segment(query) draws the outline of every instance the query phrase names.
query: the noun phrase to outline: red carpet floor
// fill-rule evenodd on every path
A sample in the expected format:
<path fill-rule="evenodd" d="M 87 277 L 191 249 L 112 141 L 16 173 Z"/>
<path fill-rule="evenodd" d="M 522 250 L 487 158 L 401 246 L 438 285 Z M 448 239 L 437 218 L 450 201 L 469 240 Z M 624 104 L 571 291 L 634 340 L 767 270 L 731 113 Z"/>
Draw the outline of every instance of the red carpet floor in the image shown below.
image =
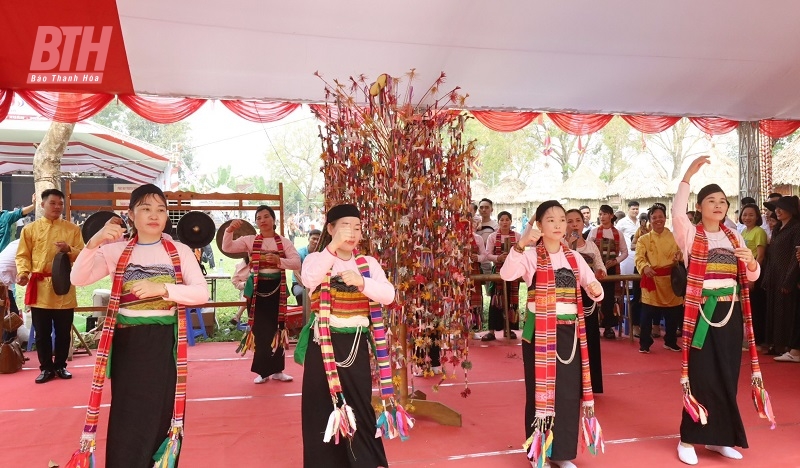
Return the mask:
<path fill-rule="evenodd" d="M 206 343 L 190 348 L 189 401 L 187 407 L 187 433 L 181 459 L 181 467 L 301 467 L 300 397 L 302 369 L 288 358 L 286 372 L 296 377 L 292 383 L 275 382 L 253 385 L 249 359 L 234 355 L 235 343 Z M 499 340 L 487 346 L 474 340 L 471 355 L 474 367 L 469 376 L 472 395 L 462 399 L 463 375 L 443 383 L 437 393 L 430 388 L 440 379 L 414 379 L 414 385 L 428 394 L 429 399 L 439 401 L 462 413 L 463 427 L 443 427 L 420 417 L 409 441 L 385 441 L 390 464 L 399 467 L 529 467 L 522 452 L 524 389 L 520 346 Z M 638 344 L 620 340 L 603 342 L 605 394 L 596 397 L 597 414 L 607 441 L 605 454 L 594 457 L 587 453 L 579 454 L 576 464 L 581 467 L 681 467 L 676 454 L 681 406 L 679 380 L 680 354 L 661 349 L 662 340 L 657 340 L 650 355 L 638 354 Z M 75 377 L 71 381 L 55 380 L 43 385 L 33 384 L 39 370 L 31 367 L 12 375 L 1 375 L 0 417 L 4 430 L 0 440 L 0 466 L 44 468 L 51 459 L 63 465 L 77 446 L 85 412 L 94 357 L 78 356 L 69 366 Z M 749 396 L 749 365 L 744 352 L 739 401 L 751 449 L 744 450 L 744 461 L 729 460 L 699 447 L 697 451 L 702 467 L 800 467 L 800 450 L 796 444 L 800 435 L 800 364 L 774 362 L 769 356 L 762 356 L 762 370 L 778 419 L 778 427 L 771 431 L 766 421 L 758 419 Z M 99 437 L 98 461 L 102 464 L 107 408 L 103 411 Z M 35 363 L 35 353 L 27 353 Z"/>

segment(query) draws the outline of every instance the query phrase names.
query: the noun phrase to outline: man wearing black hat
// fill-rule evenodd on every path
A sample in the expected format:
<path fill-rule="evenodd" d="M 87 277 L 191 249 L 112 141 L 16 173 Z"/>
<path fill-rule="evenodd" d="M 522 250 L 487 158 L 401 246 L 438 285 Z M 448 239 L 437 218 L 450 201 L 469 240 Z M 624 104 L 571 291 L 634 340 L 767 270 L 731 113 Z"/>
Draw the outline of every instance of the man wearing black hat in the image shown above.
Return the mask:
<path fill-rule="evenodd" d="M 21 286 L 26 286 L 25 304 L 30 306 L 33 326 L 36 333 L 36 344 L 41 373 L 36 379 L 36 383 L 45 383 L 57 376 L 68 380 L 72 375 L 65 369 L 71 340 L 70 335 L 75 308 L 77 304 L 75 288 L 69 282 L 69 267 L 84 247 L 80 229 L 74 224 L 61 218 L 64 207 L 65 195 L 58 189 L 48 189 L 43 192 L 41 205 L 44 211 L 44 215 L 23 229 L 15 260 L 18 272 L 16 282 Z M 50 336 L 55 329 L 55 351 Z M 54 263 L 57 255 L 61 261 Z"/>

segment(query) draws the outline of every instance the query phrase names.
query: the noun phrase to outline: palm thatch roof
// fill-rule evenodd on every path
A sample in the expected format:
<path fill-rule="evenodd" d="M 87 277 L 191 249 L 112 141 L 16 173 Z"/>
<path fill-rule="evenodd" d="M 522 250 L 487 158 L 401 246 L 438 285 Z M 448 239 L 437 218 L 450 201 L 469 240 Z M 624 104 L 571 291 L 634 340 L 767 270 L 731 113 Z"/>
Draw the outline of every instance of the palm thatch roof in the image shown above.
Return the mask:
<path fill-rule="evenodd" d="M 773 165 L 772 169 L 773 179 L 773 184 L 778 185 L 791 185 L 796 186 L 800 185 L 800 137 L 785 147 L 773 156 Z"/>
<path fill-rule="evenodd" d="M 607 192 L 608 196 L 618 195 L 628 200 L 633 199 L 666 198 L 669 185 L 669 179 L 666 173 L 650 154 L 643 153 L 631 159 L 629 166 L 617 175 L 609 185 Z"/>
<path fill-rule="evenodd" d="M 562 179 L 560 167 L 556 164 L 546 162 L 537 164 L 530 179 L 532 182 L 527 185 L 521 196 L 526 202 L 541 202 L 558 198 L 562 187 Z"/>
<path fill-rule="evenodd" d="M 716 148 L 712 148 L 710 152 L 711 158 L 711 163 L 702 167 L 698 173 L 691 179 L 690 186 L 690 193 L 696 194 L 704 186 L 714 183 L 720 186 L 724 192 L 729 198 L 739 196 L 739 168 L 737 162 L 726 156 L 719 153 Z M 681 172 L 681 176 L 671 181 L 669 187 L 669 194 L 675 194 L 687 167 L 688 167 L 692 160 L 686 160 L 682 165 Z"/>
<path fill-rule="evenodd" d="M 496 204 L 517 204 L 527 202 L 522 195 L 527 188 L 526 184 L 514 177 L 509 176 L 502 179 L 498 185 L 489 191 L 489 198 Z"/>
<path fill-rule="evenodd" d="M 489 192 L 489 187 L 482 181 L 478 179 L 474 179 L 470 181 L 471 196 L 473 200 L 479 200 L 487 196 Z"/>
<path fill-rule="evenodd" d="M 559 194 L 561 198 L 573 200 L 600 200 L 606 198 L 608 186 L 603 180 L 599 178 L 597 172 L 586 164 L 582 164 L 561 186 L 559 190 Z"/>

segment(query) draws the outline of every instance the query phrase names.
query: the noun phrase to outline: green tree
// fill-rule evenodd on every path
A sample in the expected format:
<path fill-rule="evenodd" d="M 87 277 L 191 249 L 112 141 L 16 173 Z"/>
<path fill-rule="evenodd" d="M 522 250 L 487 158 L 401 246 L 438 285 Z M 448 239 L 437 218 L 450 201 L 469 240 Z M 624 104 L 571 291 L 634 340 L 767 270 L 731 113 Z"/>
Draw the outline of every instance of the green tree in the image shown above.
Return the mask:
<path fill-rule="evenodd" d="M 322 162 L 320 156 L 322 151 L 319 133 L 318 122 L 314 120 L 303 120 L 266 133 L 272 147 L 265 153 L 265 160 L 268 174 L 264 181 L 268 193 L 277 193 L 278 183 L 282 182 L 284 190 L 284 204 L 288 213 L 296 212 L 298 206 L 308 213 L 313 205 L 321 206 L 322 202 L 322 191 L 324 180 L 321 170 Z M 250 179 L 254 184 L 257 180 Z"/>
<path fill-rule="evenodd" d="M 191 139 L 191 125 L 185 121 L 169 124 L 160 124 L 149 121 L 141 117 L 125 106 L 116 102 L 112 102 L 91 120 L 119 132 L 146 142 L 166 150 L 170 159 L 178 168 L 178 176 L 182 189 L 197 184 L 196 168 Z"/>
<path fill-rule="evenodd" d="M 600 150 L 597 154 L 602 164 L 602 170 L 600 178 L 606 182 L 610 182 L 618 174 L 625 170 L 629 165 L 629 150 L 633 149 L 637 144 L 636 133 L 628 123 L 618 116 L 616 116 L 599 132 L 602 139 L 602 146 Z"/>
<path fill-rule="evenodd" d="M 550 140 L 549 153 L 546 157 L 551 159 L 557 163 L 561 169 L 562 181 L 566 181 L 571 174 L 580 167 L 588 155 L 597 155 L 601 149 L 601 143 L 594 133 L 580 137 L 572 135 L 560 129 L 548 119 L 544 119 L 542 124 L 530 125 L 525 129 L 529 135 L 543 150 L 547 148 L 546 140 L 548 136 Z"/>
<path fill-rule="evenodd" d="M 513 132 L 499 132 L 489 129 L 476 120 L 469 120 L 465 126 L 465 141 L 477 140 L 475 146 L 478 152 L 478 164 L 481 172 L 476 177 L 490 187 L 497 185 L 504 177 L 511 176 L 527 184 L 531 182 L 534 166 L 541 155 L 541 147 L 535 139 L 530 138 L 530 132 L 527 128 Z"/>

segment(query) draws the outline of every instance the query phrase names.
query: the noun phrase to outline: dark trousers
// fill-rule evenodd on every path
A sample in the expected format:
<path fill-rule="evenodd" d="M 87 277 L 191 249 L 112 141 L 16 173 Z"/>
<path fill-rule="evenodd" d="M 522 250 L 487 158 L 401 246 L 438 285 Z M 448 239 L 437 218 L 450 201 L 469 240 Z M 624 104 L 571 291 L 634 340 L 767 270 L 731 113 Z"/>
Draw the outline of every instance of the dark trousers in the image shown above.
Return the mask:
<path fill-rule="evenodd" d="M 645 349 L 649 349 L 654 342 L 651 333 L 653 325 L 658 326 L 658 321 L 663 314 L 665 321 L 665 345 L 673 347 L 677 346 L 677 330 L 682 320 L 684 305 L 669 307 L 659 307 L 647 304 L 642 304 L 640 340 L 640 348 Z"/>
<path fill-rule="evenodd" d="M 617 281 L 605 281 L 601 283 L 604 293 L 604 297 L 601 303 L 601 310 L 603 314 L 602 327 L 608 329 L 618 326 L 618 320 L 614 313 L 614 306 L 616 302 L 615 291 Z M 613 267 L 608 269 L 607 275 L 616 275 L 620 273 L 618 267 Z"/>
<path fill-rule="evenodd" d="M 633 326 L 640 326 L 641 320 L 641 316 L 643 304 L 641 302 L 641 286 L 639 281 L 632 281 L 632 287 L 630 290 L 632 294 L 632 301 L 630 305 L 631 309 L 631 320 Z M 634 274 L 639 274 L 638 269 L 634 268 Z"/>
<path fill-rule="evenodd" d="M 74 313 L 73 309 L 50 309 L 31 307 L 32 324 L 35 329 L 35 335 L 37 353 L 40 364 L 40 370 L 53 370 L 66 368 L 71 338 L 71 328 L 73 321 Z M 53 349 L 51 338 L 52 331 L 55 330 L 55 349 Z"/>

